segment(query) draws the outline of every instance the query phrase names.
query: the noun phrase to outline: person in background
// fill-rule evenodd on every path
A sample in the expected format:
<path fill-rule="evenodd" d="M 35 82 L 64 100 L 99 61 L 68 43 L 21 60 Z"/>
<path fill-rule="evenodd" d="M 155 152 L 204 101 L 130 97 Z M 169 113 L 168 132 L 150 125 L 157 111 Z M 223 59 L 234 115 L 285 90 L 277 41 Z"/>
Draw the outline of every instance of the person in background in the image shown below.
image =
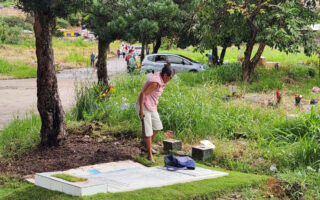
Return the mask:
<path fill-rule="evenodd" d="M 161 73 L 159 72 L 154 73 L 146 82 L 142 88 L 137 100 L 136 105 L 136 110 L 139 117 L 141 121 L 144 134 L 145 138 L 146 145 L 148 153 L 148 158 L 151 162 L 155 162 L 152 155 L 152 141 L 156 135 L 158 131 L 164 129 L 158 113 L 157 108 L 158 102 L 161 95 L 167 83 L 172 79 L 175 74 L 174 70 L 168 62 L 162 69 Z"/>
<path fill-rule="evenodd" d="M 91 65 L 93 68 L 95 60 L 95 55 L 93 51 L 91 55 L 90 54 Z"/>
<path fill-rule="evenodd" d="M 117 54 L 118 60 L 120 57 L 120 53 L 121 55 L 120 49 L 117 50 Z"/>
<path fill-rule="evenodd" d="M 127 69 L 130 74 L 133 72 L 134 72 L 134 71 L 137 66 L 136 57 L 134 55 L 132 50 L 129 50 L 129 53 L 127 57 L 126 58 L 127 65 Z"/>
<path fill-rule="evenodd" d="M 207 53 L 206 55 L 208 58 L 208 64 L 212 64 L 213 62 L 213 58 L 211 53 Z"/>

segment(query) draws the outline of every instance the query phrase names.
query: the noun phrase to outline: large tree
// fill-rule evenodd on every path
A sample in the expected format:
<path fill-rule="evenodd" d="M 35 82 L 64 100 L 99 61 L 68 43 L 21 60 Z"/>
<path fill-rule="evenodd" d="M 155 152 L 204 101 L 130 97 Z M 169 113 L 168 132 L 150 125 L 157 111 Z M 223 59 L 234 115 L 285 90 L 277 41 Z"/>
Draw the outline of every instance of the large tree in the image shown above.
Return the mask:
<path fill-rule="evenodd" d="M 299 52 L 301 46 L 309 47 L 312 46 L 312 32 L 310 29 L 310 25 L 314 23 L 316 19 L 315 14 L 310 9 L 299 2 L 291 0 L 237 0 L 235 1 L 227 1 L 225 8 L 232 14 L 240 14 L 246 21 L 246 28 L 242 30 L 248 30 L 248 36 L 244 41 L 246 44 L 246 49 L 244 55 L 244 60 L 242 64 L 242 76 L 244 81 L 252 82 L 254 70 L 264 50 L 265 46 L 269 46 L 287 52 Z M 258 48 L 254 55 L 253 54 L 255 45 L 258 45 Z"/>
<path fill-rule="evenodd" d="M 231 14 L 225 7 L 227 0 L 208 0 L 203 2 L 198 5 L 197 18 L 199 22 L 197 29 L 197 34 L 199 41 L 199 48 L 201 51 L 209 49 L 212 50 L 212 61 L 213 65 L 219 65 L 223 64 L 224 58 L 227 48 L 233 45 L 238 46 L 242 43 L 243 39 L 247 36 L 245 30 L 243 30 L 245 27 L 245 21 L 239 13 L 235 14 Z M 219 57 L 218 49 L 219 45 L 222 49 Z"/>
<path fill-rule="evenodd" d="M 172 38 L 179 32 L 182 26 L 182 22 L 180 17 L 179 6 L 172 0 L 155 0 L 150 2 L 152 10 L 153 10 L 153 15 L 151 15 L 151 19 L 157 21 L 158 25 L 158 32 L 155 39 L 155 44 L 153 48 L 153 53 L 158 53 L 159 48 L 161 47 L 162 39 L 163 37 Z"/>
<path fill-rule="evenodd" d="M 142 64 L 143 58 L 144 60 L 145 47 L 150 43 L 157 33 L 158 31 L 158 26 L 157 22 L 150 20 L 146 19 L 148 18 L 144 18 L 137 21 L 136 20 L 132 23 L 132 27 L 130 29 L 132 36 L 133 37 L 142 43 L 141 55 L 140 59 Z M 136 19 L 137 18 L 132 18 L 135 19 Z"/>
<path fill-rule="evenodd" d="M 110 43 L 117 39 L 122 39 L 126 33 L 127 29 L 127 22 L 125 18 L 125 15 L 127 7 L 126 1 L 116 0 L 96 0 L 87 11 L 88 15 L 85 17 L 84 22 L 87 26 L 98 38 L 98 60 L 96 65 L 97 69 L 98 82 L 108 85 L 107 60 L 106 53 L 108 47 Z"/>
<path fill-rule="evenodd" d="M 52 31 L 56 24 L 56 17 L 65 17 L 69 14 L 75 12 L 79 9 L 85 6 L 85 4 L 90 0 L 18 0 L 17 3 L 20 8 L 34 16 L 34 30 L 36 41 L 37 71 L 37 105 L 40 115 L 42 123 L 41 128 L 41 144 L 45 146 L 55 146 L 60 144 L 65 135 L 65 121 L 64 112 L 59 95 L 55 68 L 54 67 L 54 59 L 52 45 Z"/>
<path fill-rule="evenodd" d="M 155 19 L 154 14 L 155 11 L 152 9 L 158 9 L 148 0 L 131 0 L 129 5 L 128 6 L 128 18 L 129 26 L 127 38 L 125 38 L 129 41 L 134 42 L 140 41 L 142 45 L 141 56 L 140 58 L 142 63 L 144 58 L 145 48 L 147 45 L 155 40 L 156 35 L 158 32 L 159 28 L 158 23 Z"/>
<path fill-rule="evenodd" d="M 131 29 L 135 33 L 139 33 L 142 29 L 140 28 L 148 29 L 148 27 L 142 27 L 136 24 L 140 22 L 146 23 L 147 22 L 149 23 L 145 25 L 151 26 L 149 28 L 155 29 L 155 25 L 157 31 L 154 35 L 154 30 L 150 30 L 146 33 L 142 37 L 133 34 L 135 38 L 142 42 L 141 39 L 147 37 L 151 39 L 152 42 L 154 42 L 153 53 L 157 53 L 161 45 L 162 39 L 164 37 L 173 38 L 179 31 L 179 27 L 181 27 L 179 19 L 179 9 L 177 4 L 172 0 L 129 0 L 130 4 L 130 8 L 128 11 L 128 13 L 132 14 L 135 20 L 131 26 L 131 27 L 139 30 L 135 30 Z"/>

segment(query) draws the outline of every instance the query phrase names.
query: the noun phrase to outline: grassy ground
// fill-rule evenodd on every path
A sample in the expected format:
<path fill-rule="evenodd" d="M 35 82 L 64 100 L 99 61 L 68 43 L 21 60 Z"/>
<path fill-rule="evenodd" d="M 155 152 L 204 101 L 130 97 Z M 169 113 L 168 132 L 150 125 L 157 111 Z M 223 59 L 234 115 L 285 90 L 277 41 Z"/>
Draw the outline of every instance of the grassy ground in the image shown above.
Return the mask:
<path fill-rule="evenodd" d="M 320 123 L 319 107 L 315 107 L 310 111 L 305 111 L 295 106 L 292 100 L 295 93 L 303 94 L 306 105 L 313 98 L 318 98 L 320 94 L 311 92 L 312 86 L 320 86 L 320 80 L 317 76 L 319 70 L 315 67 L 300 65 L 294 65 L 277 70 L 256 69 L 254 83 L 248 85 L 241 80 L 241 64 L 230 64 L 207 70 L 201 73 L 186 73 L 175 76 L 173 80 L 168 83 L 159 103 L 159 111 L 165 129 L 173 130 L 176 138 L 184 141 L 183 151 L 190 156 L 192 145 L 197 144 L 202 139 L 208 139 L 214 142 L 216 148 L 213 159 L 203 163 L 208 166 L 249 173 L 254 173 L 262 175 L 270 175 L 276 178 L 279 183 L 271 185 L 279 185 L 281 193 L 275 196 L 281 200 L 286 197 L 290 199 L 317 199 L 320 195 L 320 149 L 319 145 L 320 139 L 319 127 Z M 103 134 L 127 133 L 140 135 L 140 124 L 135 112 L 134 104 L 141 88 L 146 79 L 145 75 L 138 75 L 128 76 L 124 75 L 111 82 L 116 91 L 109 97 L 98 98 L 107 90 L 95 85 L 87 85 L 78 89 L 76 107 L 73 112 L 67 114 L 67 126 L 77 126 L 78 121 L 84 121 L 91 124 L 97 121 L 108 125 L 102 130 Z M 32 123 L 23 121 L 24 127 L 17 127 L 14 123 L 4 130 L 0 137 L 0 154 L 4 157 L 10 158 L 20 152 L 26 151 L 39 141 L 39 118 Z M 242 192 L 236 191 L 236 195 L 241 195 L 243 199 L 256 199 L 265 197 L 265 188 L 248 186 Z M 28 184 L 24 183 L 16 187 L 27 195 L 39 195 L 40 199 L 45 199 L 43 192 Z M 230 95 L 227 85 L 231 83 L 238 86 L 238 93 L 246 97 L 228 101 L 222 100 L 226 95 Z M 152 194 L 165 193 L 162 189 L 150 189 L 129 193 L 128 196 L 140 195 L 144 197 Z M 191 188 L 186 191 L 181 193 L 174 188 L 168 197 L 172 195 L 176 198 L 194 198 Z M 275 103 L 275 89 L 280 89 L 283 97 L 281 106 L 270 106 L 268 101 Z M 104 195 L 100 198 L 121 198 L 127 198 L 127 193 L 122 194 Z M 204 192 L 196 193 L 198 198 L 217 193 L 207 191 L 206 187 L 202 187 Z M 161 133 L 155 138 L 155 142 L 161 143 L 165 136 Z M 47 198 L 67 197 L 56 192 Z M 29 135 L 23 135 L 27 126 L 32 127 Z M 171 186 L 164 189 L 169 191 L 177 186 Z M 257 96 L 260 100 L 256 101 L 250 99 Z M 237 132 L 243 133 L 239 138 Z M 229 198 L 230 193 L 224 195 Z M 226 179 L 224 184 L 229 185 Z M 18 196 L 12 193 L 13 197 Z M 101 197 L 98 195 L 92 198 Z M 244 100 L 249 96 L 249 100 Z"/>
<path fill-rule="evenodd" d="M 263 174 L 278 175 L 286 174 L 293 169 L 298 169 L 309 176 L 307 191 L 300 189 L 306 194 L 314 193 L 309 199 L 315 197 L 320 194 L 315 183 L 319 180 L 319 176 L 314 176 L 312 170 L 318 171 L 320 164 L 319 132 L 320 118 L 318 106 L 306 112 L 292 102 L 294 93 L 302 94 L 307 100 L 304 102 L 308 105 L 311 98 L 318 98 L 320 94 L 311 92 L 311 85 L 315 86 L 319 84 L 320 78 L 313 76 L 317 74 L 317 68 L 297 65 L 279 70 L 273 70 L 257 69 L 254 83 L 249 85 L 241 81 L 241 66 L 237 64 L 231 64 L 208 70 L 202 73 L 187 73 L 177 75 L 166 87 L 159 104 L 159 111 L 165 128 L 174 131 L 175 137 L 184 141 L 184 151 L 191 153 L 191 145 L 196 144 L 202 139 L 209 139 L 217 145 L 217 149 L 214 154 L 214 159 L 206 164 L 213 166 L 218 166 L 238 171 Z M 98 86 L 94 86 L 94 90 L 87 88 L 80 92 L 74 115 L 75 119 L 89 121 L 100 121 L 110 124 L 113 131 L 129 132 L 133 134 L 140 134 L 140 125 L 135 112 L 134 103 L 145 80 L 145 76 L 120 77 L 113 84 L 115 92 L 111 97 L 96 104 L 93 99 L 98 96 L 100 92 Z M 231 83 L 238 85 L 238 92 L 249 100 L 237 99 L 230 101 L 225 101 L 221 98 L 230 94 L 225 84 Z M 275 89 L 280 89 L 283 96 L 282 104 L 278 107 L 269 106 L 268 98 L 272 104 L 275 104 Z M 243 132 L 243 138 L 237 139 L 236 132 Z M 155 139 L 159 142 L 164 138 L 161 133 Z M 253 97 L 263 98 L 256 102 L 247 97 Z M 270 166 L 276 166 L 275 171 L 270 170 Z M 298 117 L 292 117 L 288 114 L 294 114 Z M 315 73 L 309 73 L 310 69 Z"/>
<path fill-rule="evenodd" d="M 21 78 L 36 77 L 36 73 L 37 61 L 35 51 L 35 45 L 33 39 L 28 39 L 19 44 L 13 45 L 2 44 L 0 48 L 0 78 L 11 78 L 9 77 Z M 85 41 L 81 39 L 69 39 L 53 38 L 53 45 L 55 62 L 55 66 L 59 69 L 77 68 L 84 67 L 88 67 L 90 64 L 90 56 L 93 51 L 97 56 L 97 43 Z M 120 42 L 115 42 L 110 45 L 110 53 L 108 53 L 108 58 L 115 57 L 116 49 L 120 47 Z"/>
<path fill-rule="evenodd" d="M 229 176 L 213 179 L 197 181 L 189 183 L 179 184 L 157 188 L 151 188 L 128 192 L 112 194 L 99 194 L 83 198 L 73 197 L 57 192 L 50 191 L 34 186 L 34 185 L 18 179 L 10 179 L 3 177 L 0 178 L 2 185 L 0 188 L 0 199 L 14 200 L 35 199 L 39 200 L 42 199 L 57 199 L 61 200 L 68 199 L 85 199 L 100 200 L 104 199 L 108 200 L 115 199 L 139 199 L 143 200 L 156 199 L 170 199 L 174 200 L 179 199 L 205 199 L 209 198 L 211 199 L 232 192 L 237 191 L 243 188 L 261 186 L 269 177 L 250 174 L 246 174 L 238 172 L 227 171 Z M 214 170 L 222 170 L 220 169 L 205 167 Z M 206 167 L 205 166 L 199 164 L 196 166 Z"/>
<path fill-rule="evenodd" d="M 63 180 L 65 180 L 71 182 L 81 182 L 89 180 L 86 178 L 77 177 L 67 174 L 55 174 L 51 176 L 58 178 L 59 178 Z"/>

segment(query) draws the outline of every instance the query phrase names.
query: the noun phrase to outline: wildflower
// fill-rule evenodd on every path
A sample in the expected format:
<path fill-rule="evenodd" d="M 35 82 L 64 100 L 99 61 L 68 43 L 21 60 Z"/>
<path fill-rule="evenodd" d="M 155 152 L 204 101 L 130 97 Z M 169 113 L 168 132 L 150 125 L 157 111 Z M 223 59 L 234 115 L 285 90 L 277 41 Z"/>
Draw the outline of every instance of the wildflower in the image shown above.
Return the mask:
<path fill-rule="evenodd" d="M 115 90 L 112 86 L 110 89 L 110 93 L 114 93 L 115 91 Z"/>

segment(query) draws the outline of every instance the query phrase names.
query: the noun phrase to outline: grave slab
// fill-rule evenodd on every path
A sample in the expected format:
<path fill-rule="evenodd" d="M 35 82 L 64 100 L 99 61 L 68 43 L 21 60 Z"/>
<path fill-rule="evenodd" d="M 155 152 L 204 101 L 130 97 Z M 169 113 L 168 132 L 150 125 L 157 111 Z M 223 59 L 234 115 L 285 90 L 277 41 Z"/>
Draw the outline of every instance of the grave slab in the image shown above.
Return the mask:
<path fill-rule="evenodd" d="M 179 151 L 182 149 L 182 144 L 181 140 L 169 139 L 165 140 L 163 142 L 163 148 L 165 152 L 168 151 L 172 150 Z"/>
<path fill-rule="evenodd" d="M 65 171 L 53 172 L 37 173 L 35 176 L 35 185 L 48 189 L 63 192 L 75 196 L 85 196 L 100 193 L 104 193 L 111 192 L 109 193 L 130 191 L 139 189 L 164 186 L 174 184 L 206 179 L 216 178 L 228 175 L 227 173 L 223 172 L 215 171 L 198 167 L 194 170 L 184 170 L 170 171 L 163 167 L 146 167 L 132 161 L 123 161 L 119 162 L 107 163 L 82 167 Z M 70 182 L 57 178 L 51 176 L 58 173 L 68 174 L 79 177 L 87 178 L 89 180 L 82 182 Z"/>
<path fill-rule="evenodd" d="M 204 161 L 212 157 L 213 152 L 213 148 L 210 148 L 202 146 L 196 146 L 192 147 L 192 158 L 202 160 Z"/>

